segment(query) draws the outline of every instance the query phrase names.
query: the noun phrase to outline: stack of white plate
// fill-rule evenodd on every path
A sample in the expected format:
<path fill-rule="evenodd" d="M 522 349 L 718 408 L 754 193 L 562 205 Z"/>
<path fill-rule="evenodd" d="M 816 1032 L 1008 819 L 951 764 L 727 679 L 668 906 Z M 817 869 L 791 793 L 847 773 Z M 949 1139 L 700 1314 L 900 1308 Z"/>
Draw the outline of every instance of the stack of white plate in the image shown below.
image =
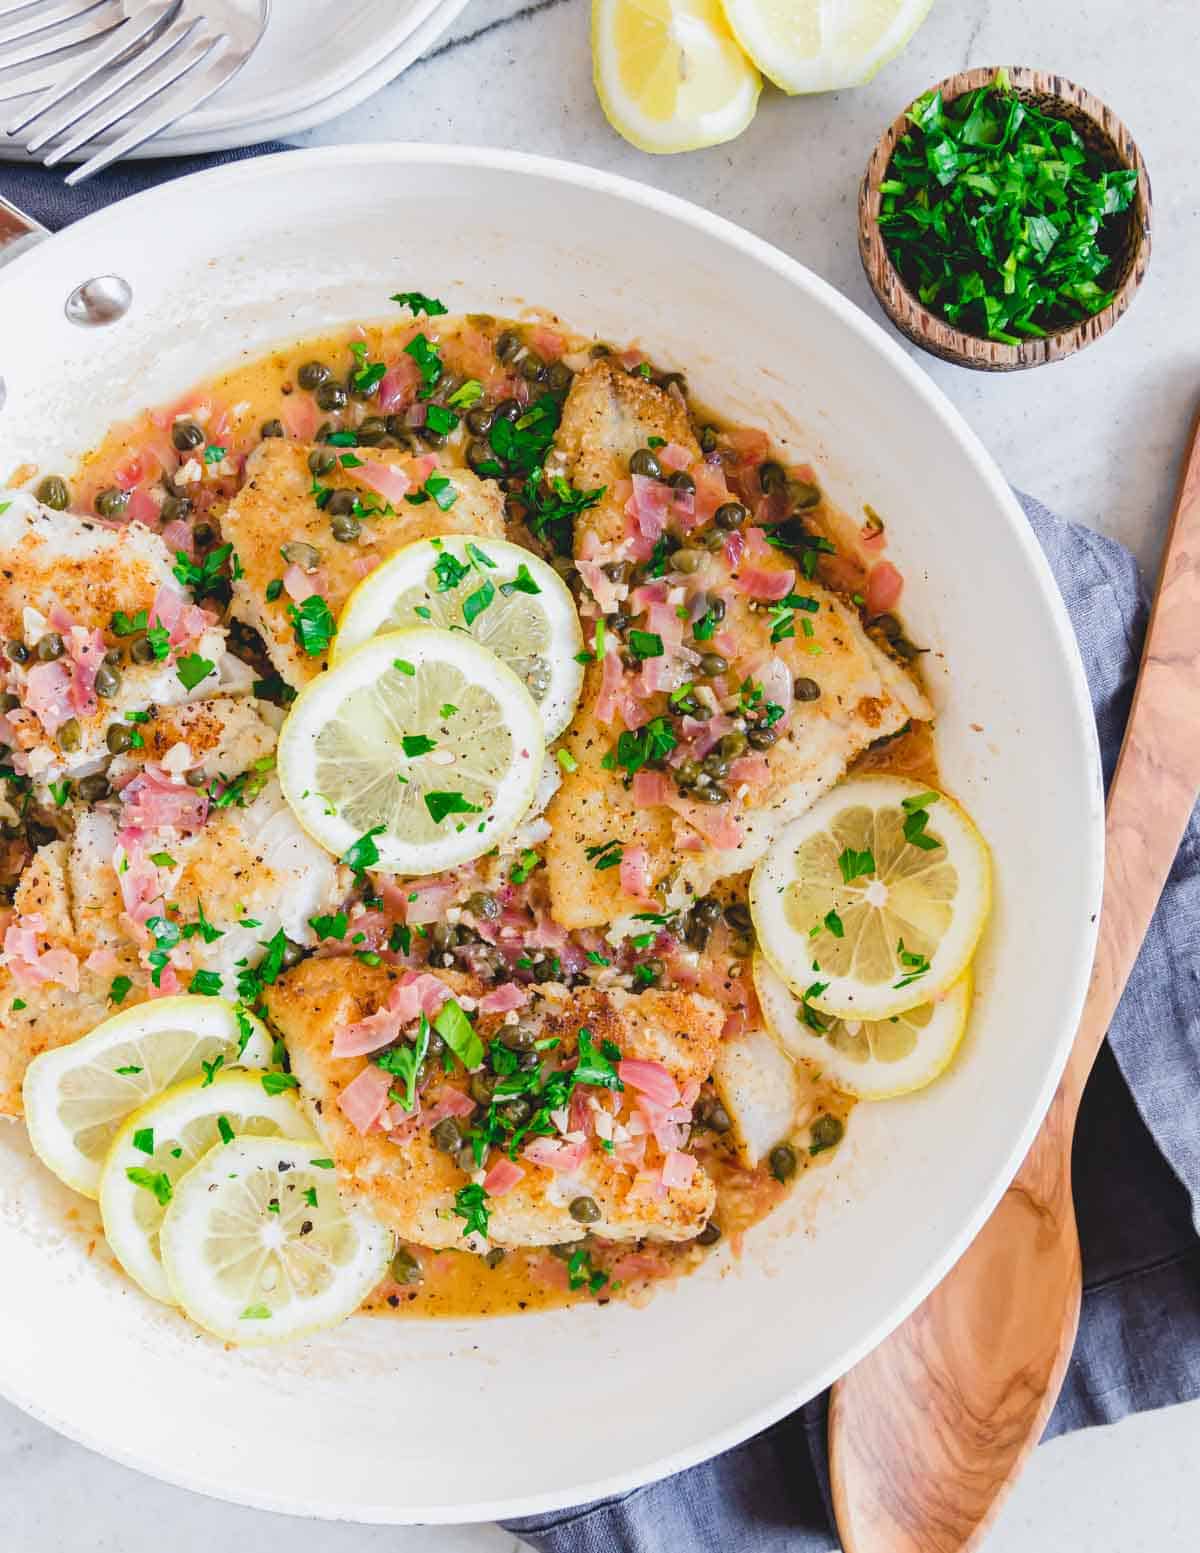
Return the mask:
<path fill-rule="evenodd" d="M 140 157 L 205 153 L 290 136 L 350 110 L 396 77 L 427 50 L 463 9 L 468 0 L 275 0 L 267 31 L 248 63 L 211 101 L 133 154 Z M 0 157 L 25 155 L 19 148 L 0 135 Z"/>

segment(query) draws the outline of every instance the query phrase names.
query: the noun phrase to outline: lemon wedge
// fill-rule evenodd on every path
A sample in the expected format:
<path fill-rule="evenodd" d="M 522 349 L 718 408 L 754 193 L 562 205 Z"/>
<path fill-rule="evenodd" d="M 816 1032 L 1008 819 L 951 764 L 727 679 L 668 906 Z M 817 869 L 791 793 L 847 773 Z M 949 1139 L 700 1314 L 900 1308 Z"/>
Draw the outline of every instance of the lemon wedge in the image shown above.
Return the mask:
<path fill-rule="evenodd" d="M 152 1297 L 170 1303 L 172 1296 L 160 1261 L 159 1237 L 162 1221 L 179 1179 L 214 1145 L 245 1135 L 299 1137 L 311 1129 L 292 1091 L 271 1084 L 285 1075 L 219 1070 L 210 1081 L 206 1075 L 172 1087 L 128 1118 L 109 1150 L 100 1181 L 99 1199 L 106 1239 L 126 1272 Z"/>
<path fill-rule="evenodd" d="M 272 1040 L 259 1019 L 219 997 L 180 996 L 155 999 L 114 1015 L 79 1040 L 36 1057 L 26 1071 L 23 1092 L 25 1118 L 33 1147 L 46 1165 L 67 1184 L 89 1198 L 98 1196 L 103 1161 L 124 1120 L 169 1086 L 204 1072 L 204 1064 L 262 1069 L 271 1064 Z"/>
<path fill-rule="evenodd" d="M 551 742 L 568 726 L 579 698 L 584 668 L 577 660 L 584 642 L 572 594 L 558 573 L 544 561 L 516 543 L 483 537 L 448 536 L 416 542 L 394 553 L 356 586 L 342 613 L 332 651 L 335 665 L 373 636 L 389 631 L 426 625 L 466 632 L 510 667 L 526 687 L 542 714 L 545 742 Z"/>
<path fill-rule="evenodd" d="M 721 0 L 730 27 L 743 50 L 772 82 L 790 94 L 832 91 L 865 83 L 909 42 L 928 15 L 933 0 Z"/>
<path fill-rule="evenodd" d="M 796 996 L 760 953 L 754 959 L 753 973 L 759 1002 L 773 1038 L 785 1053 L 810 1065 L 843 1092 L 865 1100 L 883 1100 L 921 1089 L 941 1075 L 952 1062 L 966 1028 L 972 997 L 972 976 L 969 967 L 941 998 L 878 1021 L 843 1020 L 818 1013 Z"/>
<path fill-rule="evenodd" d="M 393 1235 L 364 1211 L 341 1201 L 332 1171 L 320 1165 L 320 1146 L 304 1140 L 246 1137 L 216 1146 L 180 1180 L 163 1220 L 159 1241 L 171 1292 L 189 1317 L 220 1339 L 241 1344 L 283 1342 L 336 1324 L 352 1314 L 384 1275 L 394 1248 Z"/>
<path fill-rule="evenodd" d="M 403 875 L 428 875 L 452 868 L 492 849 L 517 827 L 533 799 L 544 756 L 543 723 L 536 705 L 515 673 L 467 633 L 426 627 L 377 635 L 312 682 L 298 696 L 282 729 L 277 751 L 278 774 L 285 797 L 303 827 L 321 844 L 356 867 Z"/>
<path fill-rule="evenodd" d="M 760 948 L 778 975 L 812 1010 L 846 1019 L 878 1021 L 940 998 L 967 969 L 991 908 L 991 866 L 987 846 L 966 813 L 952 800 L 905 778 L 883 775 L 844 782 L 780 832 L 752 874 L 749 899 Z"/>
<path fill-rule="evenodd" d="M 595 86 L 605 116 L 620 134 L 638 148 L 651 153 L 670 153 L 701 148 L 728 141 L 744 131 L 755 115 L 762 78 L 732 36 L 718 0 L 592 0 L 592 43 Z"/>

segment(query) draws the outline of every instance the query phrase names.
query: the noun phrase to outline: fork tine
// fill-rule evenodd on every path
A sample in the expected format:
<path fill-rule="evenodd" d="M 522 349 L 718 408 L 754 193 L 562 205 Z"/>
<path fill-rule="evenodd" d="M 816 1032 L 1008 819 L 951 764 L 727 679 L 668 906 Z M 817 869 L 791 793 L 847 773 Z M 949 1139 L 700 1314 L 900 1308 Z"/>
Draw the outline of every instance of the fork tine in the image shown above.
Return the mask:
<path fill-rule="evenodd" d="M 207 63 L 207 68 L 188 72 L 174 89 L 163 94 L 156 110 L 143 119 L 135 122 L 125 134 L 66 176 L 64 182 L 69 186 L 77 185 L 133 151 L 150 139 L 167 129 L 185 115 L 197 109 L 217 92 L 240 66 L 243 56 L 230 48 L 231 40 L 225 33 L 214 38 L 211 47 L 199 63 Z"/>
<path fill-rule="evenodd" d="M 106 4 L 108 0 L 59 0 L 58 4 L 39 6 L 25 17 L 6 24 L 0 16 L 0 48 L 77 20 L 88 12 Z"/>
<path fill-rule="evenodd" d="M 95 8 L 80 21 L 72 25 L 55 29 L 43 36 L 35 36 L 11 53 L 0 51 L 0 70 L 40 62 L 50 55 L 103 35 L 119 24 L 121 17 L 120 9 L 113 9 L 106 3 Z"/>
<path fill-rule="evenodd" d="M 18 134 L 32 125 L 45 114 L 50 114 L 49 120 L 25 146 L 30 153 L 35 152 L 144 71 L 185 36 L 190 27 L 176 20 L 158 37 L 140 48 L 121 66 L 121 56 L 152 33 L 163 17 L 175 5 L 175 0 L 160 0 L 119 29 L 117 35 L 89 52 L 79 69 L 45 93 L 8 126 L 8 134 Z M 99 73 L 101 78 L 90 93 L 73 105 L 67 100 L 91 82 Z M 118 67 L 111 73 L 105 73 L 115 61 Z M 62 109 L 58 114 L 51 113 L 54 108 Z"/>
<path fill-rule="evenodd" d="M 140 131 L 143 125 L 158 125 L 159 113 L 156 99 L 171 95 L 171 90 L 209 57 L 213 49 L 226 41 L 226 34 L 215 35 L 207 31 L 201 19 L 200 29 L 191 32 L 180 45 L 129 84 L 118 96 L 72 128 L 69 135 L 42 158 L 45 167 L 55 166 L 118 124 L 129 121 L 129 132 Z M 148 138 L 158 130 L 148 128 L 141 138 Z"/>

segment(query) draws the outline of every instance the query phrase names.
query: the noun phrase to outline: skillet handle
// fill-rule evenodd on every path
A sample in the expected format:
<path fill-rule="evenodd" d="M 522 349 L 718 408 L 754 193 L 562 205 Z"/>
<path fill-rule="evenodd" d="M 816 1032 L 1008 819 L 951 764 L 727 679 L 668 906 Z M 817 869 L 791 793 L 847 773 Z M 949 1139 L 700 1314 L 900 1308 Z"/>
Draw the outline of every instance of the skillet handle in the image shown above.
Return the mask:
<path fill-rule="evenodd" d="M 0 196 L 0 267 L 51 235 L 47 229 Z"/>

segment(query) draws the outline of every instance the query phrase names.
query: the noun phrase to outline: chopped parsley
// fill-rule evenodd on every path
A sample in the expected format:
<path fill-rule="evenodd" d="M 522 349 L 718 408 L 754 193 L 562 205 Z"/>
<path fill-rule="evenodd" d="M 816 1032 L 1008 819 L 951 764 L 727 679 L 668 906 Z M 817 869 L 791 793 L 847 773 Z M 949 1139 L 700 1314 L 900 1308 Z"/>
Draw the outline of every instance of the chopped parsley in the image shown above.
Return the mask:
<path fill-rule="evenodd" d="M 591 1254 L 588 1248 L 581 1246 L 572 1251 L 567 1264 L 568 1285 L 571 1290 L 577 1290 L 586 1286 L 594 1295 L 609 1282 L 609 1275 L 600 1269 L 593 1269 L 591 1263 Z"/>
<path fill-rule="evenodd" d="M 406 308 L 415 315 L 437 316 L 446 314 L 448 310 L 440 300 L 428 296 L 418 291 L 392 293 L 391 300 Z"/>
<path fill-rule="evenodd" d="M 921 850 L 929 851 L 936 850 L 941 844 L 936 838 L 927 834 L 926 830 L 929 820 L 928 805 L 937 802 L 940 795 L 935 792 L 928 791 L 901 801 L 905 814 L 902 829 L 907 842 Z"/>
<path fill-rule="evenodd" d="M 847 846 L 838 857 L 838 865 L 845 883 L 849 884 L 855 879 L 872 875 L 876 872 L 876 863 L 873 853 L 869 848 L 859 851 Z"/>
<path fill-rule="evenodd" d="M 433 821 L 439 823 L 449 816 L 456 814 L 476 814 L 482 812 L 481 806 L 471 804 L 460 791 L 427 791 L 424 796 L 426 807 Z"/>
<path fill-rule="evenodd" d="M 441 511 L 448 511 L 453 507 L 460 494 L 458 488 L 448 476 L 436 472 L 430 474 L 423 485 L 417 492 L 408 494 L 404 498 L 405 502 L 412 505 L 423 505 L 432 499 Z"/>
<path fill-rule="evenodd" d="M 220 996 L 222 991 L 222 978 L 220 973 L 203 969 L 195 972 L 190 981 L 188 989 L 190 993 L 206 996 Z"/>
<path fill-rule="evenodd" d="M 772 643 L 795 637 L 795 611 L 814 613 L 819 610 L 819 601 L 812 596 L 794 593 L 790 593 L 781 600 L 771 606 L 770 618 L 772 623 L 771 638 Z M 812 631 L 811 623 L 806 619 L 802 623 L 805 635 L 811 635 Z"/>
<path fill-rule="evenodd" d="M 292 624 L 296 642 L 309 657 L 318 657 L 325 653 L 337 630 L 336 622 L 325 599 L 319 594 L 312 594 L 300 604 L 290 603 L 287 608 L 288 616 Z"/>
<path fill-rule="evenodd" d="M 378 863 L 380 855 L 374 840 L 375 836 L 384 832 L 386 828 L 382 823 L 371 828 L 354 842 L 342 856 L 342 861 L 357 873 L 361 873 Z"/>
<path fill-rule="evenodd" d="M 210 1060 L 201 1060 L 201 1065 L 204 1075 L 201 1087 L 210 1087 L 213 1083 L 219 1070 L 224 1064 L 224 1054 L 218 1053 L 216 1057 Z"/>
<path fill-rule="evenodd" d="M 428 735 L 420 734 L 416 735 L 403 735 L 401 741 L 404 754 L 408 759 L 413 759 L 429 753 L 437 748 L 437 741 Z"/>
<path fill-rule="evenodd" d="M 148 1155 L 152 1155 L 155 1151 L 154 1129 L 150 1127 L 135 1130 L 131 1141 L 134 1148 Z"/>
<path fill-rule="evenodd" d="M 355 341 L 350 344 L 350 349 L 355 359 L 355 366 L 350 375 L 351 388 L 355 393 L 367 397 L 374 393 L 387 371 L 386 364 L 382 362 L 368 362 L 367 357 L 367 347 L 364 341 Z"/>
<path fill-rule="evenodd" d="M 179 679 L 186 691 L 191 691 L 205 679 L 214 673 L 216 666 L 214 662 L 196 653 L 192 652 L 177 659 L 175 667 Z"/>
<path fill-rule="evenodd" d="M 69 799 L 72 788 L 71 780 L 65 779 L 49 782 L 48 788 L 54 800 L 55 806 L 59 808 L 63 807 Z"/>
<path fill-rule="evenodd" d="M 526 563 L 520 562 L 515 577 L 506 583 L 501 584 L 500 589 L 501 594 L 508 597 L 517 592 L 533 595 L 540 594 L 541 588 L 530 573 Z"/>
<path fill-rule="evenodd" d="M 294 1074 L 273 1070 L 261 1073 L 261 1082 L 264 1092 L 270 1096 L 276 1096 L 287 1090 L 298 1088 L 298 1081 Z"/>
<path fill-rule="evenodd" d="M 228 1145 L 234 1140 L 234 1130 L 227 1117 L 221 1114 L 217 1119 L 217 1123 L 219 1135 L 223 1144 Z"/>
<path fill-rule="evenodd" d="M 606 842 L 585 848 L 585 855 L 598 871 L 608 870 L 619 865 L 623 859 L 623 848 L 619 841 L 613 839 Z"/>
<path fill-rule="evenodd" d="M 415 1108 L 418 1071 L 428 1052 L 430 1036 L 430 1023 L 423 1012 L 420 1017 L 417 1040 L 414 1044 L 403 1043 L 377 1057 L 376 1064 L 381 1070 L 400 1079 L 404 1087 L 402 1095 L 389 1088 L 388 1097 L 410 1112 Z"/>
<path fill-rule="evenodd" d="M 628 634 L 627 643 L 633 655 L 640 659 L 645 659 L 663 656 L 664 650 L 661 634 L 631 628 Z"/>
<path fill-rule="evenodd" d="M 927 973 L 930 968 L 930 961 L 925 955 L 905 949 L 902 937 L 897 943 L 897 958 L 905 971 L 893 985 L 895 990 L 900 990 L 911 985 Z"/>
<path fill-rule="evenodd" d="M 177 551 L 173 573 L 180 583 L 191 588 L 194 593 L 201 596 L 211 592 L 221 580 L 221 574 L 226 562 L 232 554 L 232 544 L 226 543 L 210 551 L 199 564 L 192 562 L 185 552 Z"/>
<path fill-rule="evenodd" d="M 844 926 L 842 920 L 836 911 L 832 909 L 825 914 L 823 921 L 825 927 L 833 937 L 840 939 L 844 937 Z"/>
<path fill-rule="evenodd" d="M 173 1193 L 170 1177 L 164 1172 L 150 1170 L 147 1166 L 126 1167 L 126 1175 L 132 1184 L 147 1190 L 153 1194 L 159 1204 L 164 1207 L 170 1203 Z"/>
<path fill-rule="evenodd" d="M 430 399 L 442 377 L 443 369 L 442 362 L 437 350 L 423 333 L 419 333 L 404 348 L 405 353 L 413 359 L 419 370 L 422 382 L 418 397 L 423 400 Z"/>
<path fill-rule="evenodd" d="M 575 1082 L 603 1087 L 618 1091 L 623 1090 L 624 1086 L 613 1064 L 620 1059 L 620 1051 L 613 1042 L 605 1040 L 596 1045 L 591 1031 L 585 1027 L 581 1027 L 578 1034 L 578 1064 L 574 1072 Z"/>
<path fill-rule="evenodd" d="M 533 849 L 529 848 L 522 852 L 518 861 L 510 871 L 510 879 L 512 883 L 518 885 L 526 882 L 531 875 L 542 862 L 540 855 Z"/>
<path fill-rule="evenodd" d="M 319 940 L 334 939 L 340 940 L 344 938 L 348 921 L 347 912 L 339 911 L 333 914 L 317 916 L 309 919 L 309 925 L 317 936 Z"/>
<path fill-rule="evenodd" d="M 662 762 L 676 746 L 678 741 L 672 724 L 666 716 L 657 716 L 638 730 L 624 730 L 620 733 L 615 750 L 611 757 L 614 764 L 625 769 L 631 776 L 644 767 Z"/>
<path fill-rule="evenodd" d="M 487 1238 L 490 1211 L 485 1205 L 488 1194 L 480 1183 L 471 1183 L 456 1191 L 453 1212 L 464 1220 L 463 1237 L 476 1233 Z"/>
<path fill-rule="evenodd" d="M 489 443 L 498 461 L 483 461 L 477 471 L 483 476 L 518 475 L 528 478 L 541 470 L 561 417 L 561 405 L 552 394 L 544 394 L 513 421 L 498 415 L 489 430 Z"/>
<path fill-rule="evenodd" d="M 115 1005 L 120 1005 L 132 987 L 132 981 L 128 976 L 119 975 L 111 982 L 109 992 L 109 1000 Z"/>
<path fill-rule="evenodd" d="M 484 1060 L 484 1047 L 470 1020 L 456 999 L 449 998 L 434 1018 L 434 1027 L 449 1047 L 469 1071 L 480 1067 Z"/>
<path fill-rule="evenodd" d="M 483 385 L 476 379 L 467 379 L 447 398 L 447 404 L 456 409 L 468 409 L 478 404 L 484 395 Z"/>
<path fill-rule="evenodd" d="M 272 603 L 278 600 L 283 590 L 283 584 L 281 578 L 275 578 L 268 582 L 265 589 L 265 598 L 268 603 Z"/>
<path fill-rule="evenodd" d="M 144 608 L 131 615 L 122 610 L 115 610 L 111 618 L 110 629 L 114 635 L 121 638 L 146 630 L 148 625 L 148 611 Z"/>
<path fill-rule="evenodd" d="M 204 455 L 204 463 L 208 465 L 220 464 L 225 457 L 226 451 L 225 447 L 214 445 L 209 445 L 205 448 Z"/>

